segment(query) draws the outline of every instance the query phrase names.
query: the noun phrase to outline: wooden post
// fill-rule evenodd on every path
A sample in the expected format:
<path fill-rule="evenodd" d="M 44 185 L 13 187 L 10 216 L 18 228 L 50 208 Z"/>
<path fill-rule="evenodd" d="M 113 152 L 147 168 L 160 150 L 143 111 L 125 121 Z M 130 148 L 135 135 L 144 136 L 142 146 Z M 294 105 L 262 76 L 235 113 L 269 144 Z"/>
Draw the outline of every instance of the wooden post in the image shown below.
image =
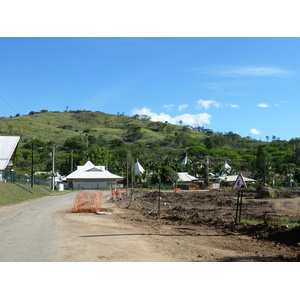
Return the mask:
<path fill-rule="evenodd" d="M 233 190 L 238 191 L 238 197 L 236 210 L 236 214 L 235 223 L 239 222 L 237 221 L 241 222 L 242 206 L 243 191 L 248 189 L 242 174 L 240 172 L 239 174 L 232 189 Z"/>
<path fill-rule="evenodd" d="M 238 192 L 238 196 L 236 209 L 236 213 L 235 224 L 237 224 L 238 220 L 239 206 L 240 192 L 239 190 Z"/>
<path fill-rule="evenodd" d="M 240 194 L 240 205 L 239 218 L 239 222 L 241 222 L 242 207 L 242 201 L 243 195 L 243 191 L 241 191 Z"/>
<path fill-rule="evenodd" d="M 159 179 L 159 189 L 158 204 L 158 213 L 160 216 L 160 206 L 161 192 L 161 183 Z"/>

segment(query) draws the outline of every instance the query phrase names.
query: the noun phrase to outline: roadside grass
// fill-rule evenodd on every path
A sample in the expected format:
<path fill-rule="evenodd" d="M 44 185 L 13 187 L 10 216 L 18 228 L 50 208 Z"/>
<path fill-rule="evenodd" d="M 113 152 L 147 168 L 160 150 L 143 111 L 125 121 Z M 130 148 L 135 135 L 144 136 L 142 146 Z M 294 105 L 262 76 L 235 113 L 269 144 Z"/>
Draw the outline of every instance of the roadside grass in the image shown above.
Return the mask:
<path fill-rule="evenodd" d="M 4 182 L 0 182 L 0 206 L 5 205 L 12 204 L 24 201 L 43 197 L 47 196 L 63 194 L 67 192 L 65 192 L 53 191 L 49 189 L 49 191 L 38 185 L 34 185 L 31 189 L 31 185 L 23 185 L 27 188 L 35 193 L 33 194 L 14 184 Z"/>
<path fill-rule="evenodd" d="M 241 219 L 241 223 L 247 223 L 253 225 L 257 225 L 262 223 L 264 222 L 260 220 L 250 219 Z"/>
<path fill-rule="evenodd" d="M 295 220 L 282 218 L 280 219 L 279 219 L 273 222 L 276 224 L 280 226 L 287 225 L 285 226 L 294 227 L 300 226 L 300 220 Z"/>

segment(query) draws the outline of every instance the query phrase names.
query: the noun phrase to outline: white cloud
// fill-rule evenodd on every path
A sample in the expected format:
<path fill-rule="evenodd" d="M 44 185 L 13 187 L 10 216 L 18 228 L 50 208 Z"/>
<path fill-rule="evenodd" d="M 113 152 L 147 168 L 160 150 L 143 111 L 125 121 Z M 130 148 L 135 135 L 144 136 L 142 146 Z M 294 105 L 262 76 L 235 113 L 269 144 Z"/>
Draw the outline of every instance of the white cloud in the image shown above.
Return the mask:
<path fill-rule="evenodd" d="M 266 108 L 271 107 L 267 104 L 265 103 L 261 103 L 257 105 L 258 107 L 262 108 Z"/>
<path fill-rule="evenodd" d="M 184 105 L 179 105 L 178 107 L 178 111 L 181 111 L 187 108 L 188 106 L 188 104 L 182 104 Z"/>
<path fill-rule="evenodd" d="M 167 109 L 167 111 L 170 111 L 174 106 L 174 104 L 168 104 L 170 105 L 165 105 L 162 107 Z"/>
<path fill-rule="evenodd" d="M 163 113 L 158 114 L 154 112 L 152 112 L 150 108 L 145 107 L 141 109 L 136 108 L 132 110 L 131 114 L 134 115 L 136 114 L 141 115 L 146 115 L 150 116 L 152 121 L 169 122 L 167 123 L 175 124 L 179 124 L 179 121 L 182 121 L 184 125 L 197 126 L 201 126 L 205 124 L 210 124 L 211 122 L 211 115 L 207 113 L 193 114 L 184 114 L 173 117 L 167 114 Z"/>
<path fill-rule="evenodd" d="M 176 123 L 179 124 L 179 121 L 183 121 L 183 124 L 186 125 L 197 126 L 201 126 L 204 124 L 209 124 L 211 123 L 210 118 L 211 120 L 211 115 L 207 113 L 202 113 L 200 114 L 185 114 L 177 116 L 173 118 Z"/>
<path fill-rule="evenodd" d="M 203 108 L 207 110 L 208 109 L 212 106 L 213 106 L 217 108 L 219 108 L 221 104 L 218 102 L 214 100 L 208 100 L 198 99 L 200 100 L 196 101 L 197 104 L 196 109 L 201 109 Z"/>
<path fill-rule="evenodd" d="M 242 76 L 258 77 L 277 76 L 286 75 L 292 73 L 291 71 L 282 69 L 281 68 L 271 67 L 240 67 L 236 68 L 232 68 L 227 70 L 217 71 L 218 75 L 228 77 L 244 77 Z"/>
<path fill-rule="evenodd" d="M 258 135 L 262 133 L 258 130 L 254 128 L 250 130 L 250 133 L 256 135 Z"/>
<path fill-rule="evenodd" d="M 239 108 L 241 106 L 234 104 L 230 105 L 231 108 Z"/>

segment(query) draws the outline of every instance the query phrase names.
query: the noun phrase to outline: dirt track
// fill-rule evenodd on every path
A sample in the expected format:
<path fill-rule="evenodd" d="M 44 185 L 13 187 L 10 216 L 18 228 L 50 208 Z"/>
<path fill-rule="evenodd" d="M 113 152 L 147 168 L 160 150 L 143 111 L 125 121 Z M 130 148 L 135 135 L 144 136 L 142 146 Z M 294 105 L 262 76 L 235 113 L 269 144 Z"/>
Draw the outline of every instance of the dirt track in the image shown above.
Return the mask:
<path fill-rule="evenodd" d="M 131 209 L 127 209 L 129 202 L 125 200 L 111 202 L 106 195 L 103 205 L 104 210 L 113 214 L 109 215 L 99 215 L 92 213 L 84 213 L 76 214 L 69 212 L 64 214 L 66 230 L 72 233 L 66 242 L 64 261 L 80 261 L 149 262 L 211 262 L 234 261 L 254 261 L 259 262 L 298 261 L 299 248 L 257 238 L 253 236 L 207 224 L 194 224 L 170 218 L 164 218 L 164 212 L 158 217 L 153 210 L 146 213 L 141 207 L 141 201 L 136 199 L 130 206 Z M 295 203 L 299 203 L 300 199 L 295 199 Z M 155 199 L 152 205 L 156 206 Z M 280 207 L 280 200 L 277 200 Z M 265 204 L 269 208 L 269 204 Z"/>

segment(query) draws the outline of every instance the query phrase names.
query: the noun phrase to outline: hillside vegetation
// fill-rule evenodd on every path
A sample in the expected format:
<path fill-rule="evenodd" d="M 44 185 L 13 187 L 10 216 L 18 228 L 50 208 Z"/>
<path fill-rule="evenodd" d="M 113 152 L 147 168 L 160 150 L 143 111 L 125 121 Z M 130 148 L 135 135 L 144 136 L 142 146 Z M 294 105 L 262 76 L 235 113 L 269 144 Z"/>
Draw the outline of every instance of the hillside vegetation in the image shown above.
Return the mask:
<path fill-rule="evenodd" d="M 242 137 L 232 132 L 224 133 L 211 131 L 202 127 L 180 126 L 159 122 L 152 122 L 150 117 L 137 115 L 130 117 L 121 114 L 115 115 L 106 114 L 102 112 L 80 111 L 58 112 L 41 111 L 40 113 L 32 112 L 28 115 L 0 119 L 0 135 L 14 135 L 21 136 L 21 141 L 17 151 L 17 156 L 15 164 L 15 172 L 30 173 L 32 150 L 34 154 L 34 171 L 50 171 L 52 167 L 52 160 L 50 154 L 53 145 L 55 146 L 56 160 L 56 169 L 60 174 L 67 175 L 78 165 L 84 164 L 89 158 L 95 165 L 106 165 L 111 172 L 125 176 L 127 163 L 131 167 L 137 158 L 148 173 L 143 174 L 147 179 L 156 182 L 160 176 L 162 181 L 173 183 L 176 179 L 176 171 L 187 171 L 192 175 L 206 177 L 207 171 L 215 173 L 222 172 L 222 167 L 226 161 L 231 165 L 233 174 L 239 171 L 251 171 L 259 181 L 272 182 L 276 179 L 279 184 L 291 184 L 291 173 L 296 183 L 300 170 L 300 139 L 296 138 L 289 141 L 281 141 L 273 136 L 271 141 L 267 142 L 258 141 L 249 137 Z M 190 161 L 186 167 L 181 162 L 187 152 Z M 274 175 L 281 174 L 280 178 Z M 209 160 L 209 165 L 205 164 Z"/>

